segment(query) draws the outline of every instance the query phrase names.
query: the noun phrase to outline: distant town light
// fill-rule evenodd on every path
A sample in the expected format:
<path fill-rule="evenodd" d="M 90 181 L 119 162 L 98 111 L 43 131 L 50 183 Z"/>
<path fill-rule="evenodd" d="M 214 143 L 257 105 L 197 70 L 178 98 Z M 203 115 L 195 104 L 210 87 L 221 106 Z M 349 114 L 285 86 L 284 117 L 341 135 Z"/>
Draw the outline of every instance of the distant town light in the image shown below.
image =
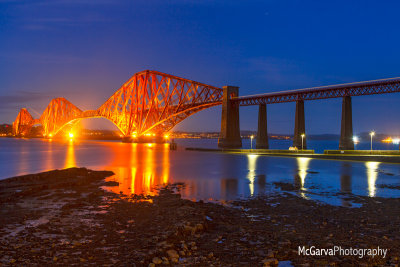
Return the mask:
<path fill-rule="evenodd" d="M 353 136 L 354 150 L 357 150 L 357 145 L 359 142 L 359 140 L 357 136 Z"/>

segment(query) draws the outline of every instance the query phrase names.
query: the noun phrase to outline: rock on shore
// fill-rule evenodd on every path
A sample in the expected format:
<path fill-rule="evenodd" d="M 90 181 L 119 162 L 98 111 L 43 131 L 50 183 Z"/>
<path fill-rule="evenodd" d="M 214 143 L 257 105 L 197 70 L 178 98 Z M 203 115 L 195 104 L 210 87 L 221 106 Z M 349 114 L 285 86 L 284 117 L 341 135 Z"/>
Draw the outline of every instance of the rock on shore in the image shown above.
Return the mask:
<path fill-rule="evenodd" d="M 191 201 L 180 198 L 173 185 L 165 186 L 157 196 L 119 195 L 103 190 L 104 185 L 113 186 L 115 182 L 107 184 L 103 179 L 113 173 L 93 171 L 80 167 L 12 178 L 0 181 L 0 265 L 62 265 L 149 266 L 275 266 L 279 263 L 297 266 L 316 266 L 331 265 L 342 266 L 361 265 L 399 265 L 400 245 L 400 203 L 398 199 L 360 198 L 362 208 L 335 207 L 300 198 L 294 194 L 284 194 L 258 197 L 253 199 L 233 202 L 228 205 Z M 386 258 L 379 257 L 331 256 L 298 256 L 298 246 L 312 246 L 329 249 L 333 246 L 368 248 L 382 247 L 390 249 Z"/>

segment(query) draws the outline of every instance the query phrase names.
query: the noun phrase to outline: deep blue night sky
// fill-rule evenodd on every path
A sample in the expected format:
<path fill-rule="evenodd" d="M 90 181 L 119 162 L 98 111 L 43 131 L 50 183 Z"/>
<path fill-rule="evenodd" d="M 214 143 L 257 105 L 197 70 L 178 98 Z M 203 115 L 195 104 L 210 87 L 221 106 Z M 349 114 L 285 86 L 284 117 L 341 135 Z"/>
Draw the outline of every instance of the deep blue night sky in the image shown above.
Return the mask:
<path fill-rule="evenodd" d="M 147 69 L 153 69 L 221 87 L 226 84 L 240 86 L 240 94 L 243 95 L 400 76 L 400 42 L 398 14 L 400 3 L 396 1 L 334 1 L 221 1 L 193 0 L 158 1 L 66 0 L 36 1 L 0 0 L 0 123 L 12 123 L 21 107 L 27 107 L 34 117 L 38 117 L 52 98 L 63 96 L 82 109 L 96 109 L 136 72 Z M 353 120 L 355 133 L 372 130 L 400 135 L 400 94 L 353 97 Z M 341 99 L 306 102 L 306 129 L 309 134 L 336 133 L 340 132 Z M 269 133 L 293 133 L 295 103 L 268 105 Z M 175 128 L 179 130 L 200 131 L 220 130 L 220 107 L 215 107 L 190 117 Z M 241 130 L 251 130 L 257 128 L 257 107 L 241 107 Z M 86 122 L 89 127 L 100 127 L 97 121 L 93 119 Z"/>

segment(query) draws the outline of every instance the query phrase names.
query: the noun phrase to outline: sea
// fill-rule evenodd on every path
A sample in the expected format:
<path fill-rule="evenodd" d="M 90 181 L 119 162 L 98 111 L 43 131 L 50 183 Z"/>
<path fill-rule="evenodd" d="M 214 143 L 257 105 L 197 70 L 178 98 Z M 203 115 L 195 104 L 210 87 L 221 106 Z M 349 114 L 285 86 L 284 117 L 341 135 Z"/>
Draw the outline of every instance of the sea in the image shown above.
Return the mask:
<path fill-rule="evenodd" d="M 160 187 L 170 184 L 177 184 L 182 197 L 196 201 L 200 200 L 225 203 L 238 199 L 286 193 L 299 195 L 301 197 L 326 204 L 357 207 L 356 197 L 386 198 L 400 197 L 400 164 L 315 159 L 304 157 L 293 158 L 258 155 L 253 153 L 237 154 L 214 152 L 188 151 L 186 147 L 217 148 L 217 139 L 174 139 L 178 146 L 178 150 L 170 150 L 169 144 L 137 143 L 123 143 L 118 141 L 76 140 L 65 140 L 0 138 L 0 179 L 56 169 L 75 167 L 84 167 L 95 170 L 111 170 L 116 174 L 108 179 L 119 182 L 119 186 L 106 188 L 117 193 L 156 195 Z M 338 141 L 325 140 L 307 140 L 307 147 L 320 154 L 325 149 L 338 149 Z M 287 140 L 269 140 L 271 149 L 288 149 L 293 141 Z M 372 149 L 380 150 L 399 150 L 398 145 L 375 142 Z M 371 142 L 357 143 L 357 149 L 370 150 Z M 243 148 L 249 148 L 253 145 L 249 139 L 243 139 Z M 286 192 L 285 188 L 296 188 Z"/>

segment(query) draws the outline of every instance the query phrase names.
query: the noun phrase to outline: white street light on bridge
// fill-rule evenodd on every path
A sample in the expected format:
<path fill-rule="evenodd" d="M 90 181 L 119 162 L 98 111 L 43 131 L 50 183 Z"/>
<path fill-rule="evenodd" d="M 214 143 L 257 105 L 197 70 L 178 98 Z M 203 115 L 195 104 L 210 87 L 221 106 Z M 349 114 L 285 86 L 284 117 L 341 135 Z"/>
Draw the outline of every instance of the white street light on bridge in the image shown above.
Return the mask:
<path fill-rule="evenodd" d="M 375 132 L 373 131 L 370 132 L 371 140 L 371 153 L 372 151 L 372 147 L 373 149 L 372 144 L 373 137 L 375 134 Z"/>
<path fill-rule="evenodd" d="M 303 147 L 305 134 L 301 134 L 302 142 L 302 149 L 303 151 Z"/>
<path fill-rule="evenodd" d="M 251 142 L 251 151 L 252 149 L 252 144 L 254 136 L 252 135 L 250 136 Z"/>

